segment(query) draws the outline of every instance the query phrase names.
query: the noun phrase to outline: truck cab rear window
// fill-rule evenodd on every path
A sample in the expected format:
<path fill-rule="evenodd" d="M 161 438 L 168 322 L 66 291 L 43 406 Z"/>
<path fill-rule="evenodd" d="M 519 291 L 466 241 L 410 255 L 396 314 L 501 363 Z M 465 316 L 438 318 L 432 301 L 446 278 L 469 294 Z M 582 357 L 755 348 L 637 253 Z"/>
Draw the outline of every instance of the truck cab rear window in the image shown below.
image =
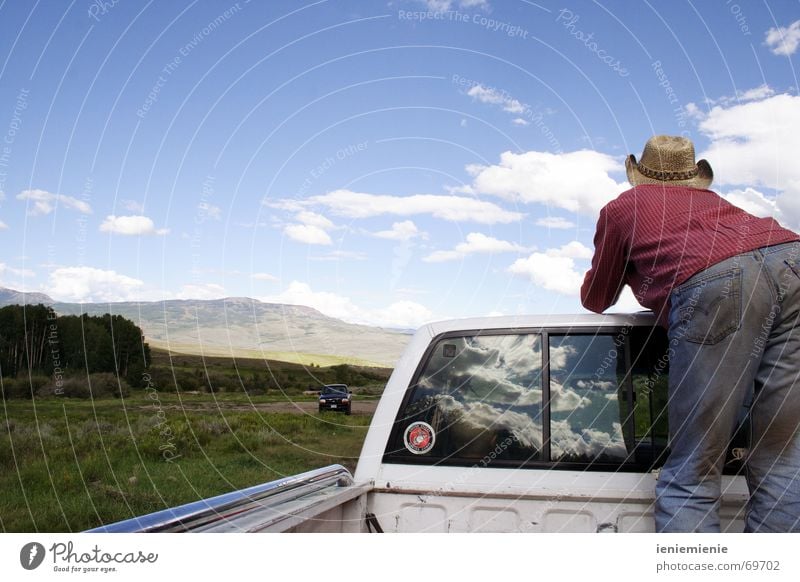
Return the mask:
<path fill-rule="evenodd" d="M 663 458 L 667 442 L 667 382 L 666 335 L 660 327 L 579 330 L 573 333 L 554 329 L 531 333 L 491 332 L 450 334 L 434 339 L 408 390 L 391 433 L 384 459 L 388 462 L 465 465 L 474 464 L 498 467 L 536 467 L 647 470 Z"/>

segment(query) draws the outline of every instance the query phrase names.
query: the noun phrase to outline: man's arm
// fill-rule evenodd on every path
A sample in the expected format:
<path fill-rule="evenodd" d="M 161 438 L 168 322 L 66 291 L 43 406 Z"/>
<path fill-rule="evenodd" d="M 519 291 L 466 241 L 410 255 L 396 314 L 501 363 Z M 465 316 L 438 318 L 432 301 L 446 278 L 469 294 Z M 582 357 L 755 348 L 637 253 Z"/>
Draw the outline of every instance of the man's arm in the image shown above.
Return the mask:
<path fill-rule="evenodd" d="M 626 240 L 622 236 L 613 220 L 609 218 L 606 208 L 602 208 L 598 222 L 594 241 L 595 251 L 590 270 L 586 273 L 581 290 L 581 298 L 583 306 L 590 311 L 601 313 L 617 301 L 625 283 Z"/>

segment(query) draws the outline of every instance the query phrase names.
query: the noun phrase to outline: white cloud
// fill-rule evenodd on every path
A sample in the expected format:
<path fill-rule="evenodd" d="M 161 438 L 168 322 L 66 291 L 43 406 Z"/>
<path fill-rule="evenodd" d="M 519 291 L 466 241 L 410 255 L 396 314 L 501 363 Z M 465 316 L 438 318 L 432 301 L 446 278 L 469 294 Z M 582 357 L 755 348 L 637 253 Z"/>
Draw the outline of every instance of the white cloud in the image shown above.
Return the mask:
<path fill-rule="evenodd" d="M 207 300 L 220 299 L 228 296 L 225 290 L 221 285 L 209 283 L 203 284 L 187 284 L 182 286 L 180 291 L 174 295 L 174 299 L 188 299 Z"/>
<path fill-rule="evenodd" d="M 559 248 L 546 250 L 546 255 L 554 257 L 565 257 L 579 259 L 591 259 L 593 254 L 591 249 L 590 249 L 578 241 L 572 241 Z"/>
<path fill-rule="evenodd" d="M 4 263 L 0 263 L 0 286 L 22 291 L 32 291 L 28 279 L 35 277 L 35 273 L 27 269 L 19 269 L 11 267 Z"/>
<path fill-rule="evenodd" d="M 152 220 L 148 217 L 140 215 L 120 216 L 108 215 L 98 229 L 102 232 L 108 232 L 114 234 L 129 236 L 146 235 L 164 235 L 168 233 L 170 229 L 156 229 Z"/>
<path fill-rule="evenodd" d="M 292 212 L 298 212 L 304 210 L 304 203 L 299 200 L 288 199 L 272 200 L 266 198 L 262 200 L 261 204 L 269 208 L 270 208 Z"/>
<path fill-rule="evenodd" d="M 201 204 L 200 207 L 201 212 L 203 213 L 205 217 L 216 220 L 221 220 L 222 216 L 222 211 L 220 207 L 214 205 L 208 204 Z"/>
<path fill-rule="evenodd" d="M 684 108 L 684 110 L 688 117 L 693 118 L 691 119 L 701 120 L 705 118 L 705 112 L 698 107 L 695 103 L 689 101 Z"/>
<path fill-rule="evenodd" d="M 135 300 L 144 289 L 144 284 L 141 280 L 122 275 L 110 270 L 103 270 L 90 267 L 63 267 L 55 269 L 50 275 L 47 292 L 51 297 L 59 301 L 76 302 L 109 302 Z"/>
<path fill-rule="evenodd" d="M 545 227 L 553 229 L 570 229 L 576 227 L 575 223 L 569 221 L 562 217 L 547 217 L 539 219 L 535 222 L 536 225 Z"/>
<path fill-rule="evenodd" d="M 464 254 L 481 253 L 488 253 L 492 254 L 506 252 L 513 252 L 526 251 L 525 247 L 515 243 L 494 238 L 481 233 L 469 233 L 466 238 L 465 242 L 460 243 L 456 246 L 456 250 Z"/>
<path fill-rule="evenodd" d="M 516 118 L 512 120 L 513 124 L 521 126 L 526 126 L 530 124 L 528 121 L 522 118 Z"/>
<path fill-rule="evenodd" d="M 446 251 L 437 251 L 422 259 L 426 262 L 442 262 L 462 259 L 468 255 L 477 253 L 494 254 L 506 252 L 521 252 L 527 250 L 525 247 L 511 242 L 497 239 L 486 235 L 482 233 L 473 232 L 468 234 L 465 241 L 458 244 L 454 250 Z"/>
<path fill-rule="evenodd" d="M 624 172 L 624 165 L 612 156 L 589 150 L 558 154 L 533 151 L 520 154 L 503 152 L 499 164 L 490 166 L 471 165 L 467 169 L 474 177 L 473 188 L 476 192 L 498 196 L 504 199 L 525 203 L 542 203 L 575 212 L 595 214 L 608 202 L 617 196 L 620 192 L 629 188 L 627 182 L 619 183 L 609 176 L 609 172 Z"/>
<path fill-rule="evenodd" d="M 778 218 L 779 211 L 775 200 L 767 197 L 762 193 L 752 188 L 747 188 L 743 190 L 733 190 L 723 195 L 727 201 L 751 214 L 761 217 L 773 217 Z"/>
<path fill-rule="evenodd" d="M 509 268 L 509 272 L 516 275 L 527 277 L 536 285 L 545 289 L 568 295 L 578 295 L 584 277 L 575 270 L 574 260 L 567 257 L 555 257 L 542 253 L 537 252 L 524 259 L 518 259 Z"/>
<path fill-rule="evenodd" d="M 800 124 L 800 97 L 782 94 L 764 100 L 728 107 L 714 107 L 699 127 L 709 138 L 712 144 L 699 156 L 709 159 L 715 171 L 715 181 L 721 184 L 746 185 L 752 186 L 761 185 L 778 189 L 785 185 L 783 179 L 800 180 L 800 166 L 796 162 L 796 153 L 800 144 L 800 132 L 795 131 Z"/>
<path fill-rule="evenodd" d="M 327 232 L 317 226 L 302 224 L 294 224 L 285 226 L 284 232 L 288 237 L 295 241 L 311 245 L 331 245 L 332 241 Z"/>
<path fill-rule="evenodd" d="M 253 273 L 251 276 L 252 279 L 262 281 L 268 281 L 272 282 L 274 281 L 278 281 L 278 278 L 270 274 L 266 273 Z"/>
<path fill-rule="evenodd" d="M 761 100 L 773 96 L 775 93 L 774 89 L 765 84 L 758 87 L 744 91 L 738 91 L 737 93 L 736 100 L 741 101 L 748 101 Z"/>
<path fill-rule="evenodd" d="M 568 295 L 578 295 L 585 274 L 576 270 L 574 259 L 586 259 L 591 258 L 593 252 L 578 241 L 573 241 L 557 249 L 549 249 L 543 253 L 535 252 L 526 258 L 515 261 L 508 269 L 512 274 L 529 278 L 536 285 L 545 289 Z"/>
<path fill-rule="evenodd" d="M 267 302 L 282 303 L 296 305 L 302 305 L 314 308 L 326 315 L 341 319 L 350 320 L 358 310 L 350 299 L 333 293 L 325 292 L 314 292 L 308 284 L 297 281 L 292 281 L 286 290 L 277 295 L 270 296 L 261 300 Z"/>
<path fill-rule="evenodd" d="M 432 319 L 432 313 L 424 306 L 415 302 L 404 300 L 394 302 L 384 308 L 372 309 L 364 309 L 354 304 L 351 299 L 334 293 L 327 292 L 313 291 L 308 284 L 296 281 L 292 281 L 286 290 L 279 294 L 261 299 L 265 301 L 308 306 L 316 309 L 325 315 L 353 323 L 385 327 L 406 328 L 415 328 Z"/>
<path fill-rule="evenodd" d="M 467 95 L 483 103 L 498 105 L 505 111 L 510 113 L 517 114 L 523 113 L 526 109 L 524 105 L 503 91 L 499 91 L 493 88 L 484 86 L 480 84 L 475 84 L 467 91 Z"/>
<path fill-rule="evenodd" d="M 350 251 L 338 249 L 326 254 L 308 257 L 310 260 L 323 261 L 357 260 L 358 261 L 366 260 L 368 254 L 358 251 Z"/>
<path fill-rule="evenodd" d="M 629 286 L 625 285 L 616 304 L 615 304 L 605 311 L 611 313 L 628 313 L 640 311 L 645 309 L 636 299 L 633 292 Z"/>
<path fill-rule="evenodd" d="M 374 322 L 373 325 L 377 325 L 382 327 L 405 328 L 416 328 L 432 320 L 433 316 L 432 312 L 424 306 L 418 303 L 407 300 L 400 300 L 391 304 L 384 308 L 375 311 L 371 314 L 367 314 L 366 323 Z"/>
<path fill-rule="evenodd" d="M 765 43 L 775 55 L 782 55 L 789 56 L 795 53 L 800 43 L 800 19 L 785 27 L 771 28 L 766 32 Z"/>
<path fill-rule="evenodd" d="M 287 225 L 284 229 L 284 233 L 293 240 L 303 243 L 313 245 L 332 245 L 332 240 L 327 231 L 334 229 L 335 225 L 326 217 L 320 214 L 306 210 L 301 210 L 295 214 L 295 219 L 302 224 L 293 224 Z"/>
<path fill-rule="evenodd" d="M 23 200 L 28 201 L 28 213 L 33 216 L 40 215 L 45 215 L 51 213 L 58 204 L 85 214 L 91 214 L 92 210 L 89 204 L 72 197 L 60 194 L 55 194 L 42 190 L 35 189 L 22 191 L 15 197 L 19 200 Z"/>
<path fill-rule="evenodd" d="M 304 210 L 299 212 L 295 215 L 295 219 L 299 222 L 306 225 L 315 227 L 326 231 L 334 228 L 335 226 L 328 218 L 320 214 Z"/>
<path fill-rule="evenodd" d="M 429 214 L 440 219 L 457 222 L 470 221 L 486 224 L 507 223 L 518 221 L 524 216 L 520 213 L 508 211 L 493 203 L 466 197 L 438 195 L 421 195 L 401 196 L 379 195 L 342 190 L 337 190 L 329 193 L 311 198 L 309 202 L 325 206 L 338 215 L 354 218 L 365 218 L 388 214 L 406 216 L 421 214 Z"/>
<path fill-rule="evenodd" d="M 401 241 L 406 241 L 419 236 L 424 235 L 418 229 L 414 222 L 409 220 L 393 223 L 391 229 L 374 233 L 374 236 L 385 239 Z"/>
<path fill-rule="evenodd" d="M 454 250 L 441 250 L 439 251 L 435 251 L 429 255 L 423 258 L 423 261 L 433 263 L 453 261 L 459 260 L 464 258 L 463 254 Z"/>
<path fill-rule="evenodd" d="M 429 11 L 438 12 L 443 12 L 451 10 L 455 5 L 463 8 L 480 8 L 484 9 L 489 7 L 488 0 L 422 0 Z"/>
<path fill-rule="evenodd" d="M 32 278 L 35 277 L 35 272 L 28 269 L 19 269 L 9 266 L 5 263 L 0 263 L 0 277 L 3 277 L 7 275 Z"/>
<path fill-rule="evenodd" d="M 141 215 L 144 211 L 144 205 L 133 200 L 125 199 L 121 201 L 124 209 Z"/>
<path fill-rule="evenodd" d="M 720 106 L 727 107 L 751 101 L 759 101 L 775 95 L 775 90 L 765 83 L 755 88 L 744 90 L 736 90 L 734 95 L 729 95 L 723 96 L 717 99 L 705 98 L 705 103 L 710 106 Z M 688 115 L 702 120 L 706 115 L 703 113 L 698 113 L 699 111 L 694 103 L 689 103 L 686 107 Z"/>
<path fill-rule="evenodd" d="M 800 96 L 781 94 L 758 101 L 749 102 L 728 107 L 715 106 L 700 124 L 700 130 L 710 138 L 710 146 L 698 156 L 708 159 L 714 169 L 715 180 L 718 184 L 753 188 L 765 187 L 779 192 L 776 202 L 778 212 L 790 227 L 800 226 L 800 166 L 797 162 L 796 152 L 800 151 L 800 132 L 795 131 L 800 125 Z"/>
<path fill-rule="evenodd" d="M 0 230 L 4 230 L 8 229 L 8 227 L 1 219 L 0 221 Z"/>

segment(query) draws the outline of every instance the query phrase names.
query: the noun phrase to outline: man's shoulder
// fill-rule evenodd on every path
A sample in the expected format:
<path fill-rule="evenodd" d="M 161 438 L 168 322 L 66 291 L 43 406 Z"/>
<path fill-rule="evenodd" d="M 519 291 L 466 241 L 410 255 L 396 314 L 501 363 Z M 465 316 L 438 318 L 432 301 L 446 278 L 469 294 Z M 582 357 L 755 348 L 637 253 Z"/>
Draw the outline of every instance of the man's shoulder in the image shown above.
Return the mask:
<path fill-rule="evenodd" d="M 622 192 L 615 198 L 608 202 L 602 209 L 607 213 L 615 213 L 626 210 L 628 207 L 632 207 L 636 199 L 636 188 L 631 188 Z"/>

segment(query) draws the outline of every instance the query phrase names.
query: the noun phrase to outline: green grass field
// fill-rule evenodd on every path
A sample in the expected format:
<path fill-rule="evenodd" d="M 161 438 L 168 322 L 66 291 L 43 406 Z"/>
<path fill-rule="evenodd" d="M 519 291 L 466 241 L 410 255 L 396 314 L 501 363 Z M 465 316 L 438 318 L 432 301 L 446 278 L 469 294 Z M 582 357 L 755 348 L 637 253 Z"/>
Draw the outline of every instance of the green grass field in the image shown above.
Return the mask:
<path fill-rule="evenodd" d="M 333 463 L 340 463 L 354 469 L 371 415 L 316 414 L 258 411 L 258 404 L 288 400 L 280 394 L 250 397 L 245 394 L 196 395 L 160 394 L 138 390 L 123 400 L 110 398 L 96 401 L 58 397 L 0 401 L 0 532 L 61 532 L 82 530 L 275 479 Z"/>

